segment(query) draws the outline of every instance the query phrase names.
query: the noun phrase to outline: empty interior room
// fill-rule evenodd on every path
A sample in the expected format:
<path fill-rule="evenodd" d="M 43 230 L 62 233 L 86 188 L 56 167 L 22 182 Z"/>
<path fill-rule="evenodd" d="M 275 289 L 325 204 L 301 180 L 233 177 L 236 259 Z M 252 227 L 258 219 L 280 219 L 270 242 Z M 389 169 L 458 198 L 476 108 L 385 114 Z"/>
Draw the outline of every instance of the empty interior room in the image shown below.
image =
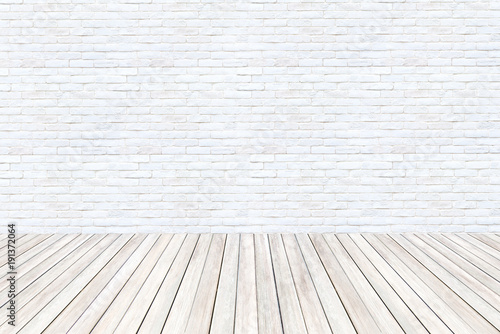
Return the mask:
<path fill-rule="evenodd" d="M 280 334 L 500 333 L 500 1 L 484 0 L 0 0 L 0 213 L 4 226 L 0 232 L 0 305 L 0 333 Z"/>

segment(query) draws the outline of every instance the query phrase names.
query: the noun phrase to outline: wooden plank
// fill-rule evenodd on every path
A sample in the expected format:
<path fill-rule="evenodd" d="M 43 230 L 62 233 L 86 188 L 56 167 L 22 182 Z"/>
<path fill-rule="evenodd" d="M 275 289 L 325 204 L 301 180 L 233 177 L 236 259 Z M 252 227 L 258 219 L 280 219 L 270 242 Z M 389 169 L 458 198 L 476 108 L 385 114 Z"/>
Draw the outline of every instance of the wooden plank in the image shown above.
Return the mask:
<path fill-rule="evenodd" d="M 28 251 L 32 248 L 46 239 L 52 236 L 52 235 L 45 234 L 43 235 L 34 235 L 33 237 L 29 237 L 29 240 L 26 240 L 26 242 L 20 243 L 18 242 L 16 245 L 16 262 L 19 262 L 24 261 L 23 256 L 24 253 Z M 3 257 L 1 258 L 0 259 L 0 268 L 1 270 L 5 270 L 7 263 L 7 257 Z M 3 273 L 5 277 L 4 271 L 1 272 Z"/>
<path fill-rule="evenodd" d="M 322 235 L 318 234 L 310 234 L 310 238 L 322 263 L 346 310 L 354 326 L 359 333 L 380 333 L 381 331 L 370 313 L 346 274 L 341 268 L 340 264 Z"/>
<path fill-rule="evenodd" d="M 493 233 L 482 233 L 482 234 L 475 235 L 477 234 L 471 234 L 478 237 L 482 240 L 485 239 L 483 240 L 489 239 L 489 245 L 490 243 L 492 247 L 499 251 L 500 251 L 500 237 L 497 235 Z"/>
<path fill-rule="evenodd" d="M 46 289 L 31 300 L 27 306 L 31 306 L 30 311 L 25 314 L 35 315 L 30 319 L 20 320 L 18 325 L 20 329 L 19 333 L 41 333 L 50 323 L 69 303 L 85 286 L 132 237 L 129 235 L 121 235 L 94 260 L 84 268 L 80 266 L 73 266 L 72 270 L 67 271 L 65 277 L 72 278 L 71 281 L 64 286 L 58 285 L 52 286 L 52 289 Z M 54 295 L 54 289 L 57 294 L 52 298 L 45 298 L 49 295 Z M 42 299 L 44 305 L 42 310 L 37 304 L 42 303 Z M 32 308 L 40 309 L 40 312 L 33 312 Z"/>
<path fill-rule="evenodd" d="M 277 289 L 284 334 L 295 333 L 307 333 L 306 327 L 301 310 L 300 305 L 294 284 L 293 279 L 287 259 L 281 236 L 276 234 L 271 234 L 269 237 L 272 260 L 275 276 L 275 282 Z"/>
<path fill-rule="evenodd" d="M 163 235 L 146 260 L 141 265 L 137 272 L 133 276 L 94 327 L 91 333 L 118 333 L 116 329 L 122 321 L 124 327 L 129 326 L 136 333 L 153 299 L 165 277 L 181 247 L 186 240 L 186 235 L 176 234 L 171 239 Z M 198 236 L 193 236 L 186 241 L 194 240 L 192 246 L 193 250 Z"/>
<path fill-rule="evenodd" d="M 55 241 L 63 236 L 49 235 L 41 235 L 37 238 L 36 236 L 25 243 L 21 244 L 17 241 L 16 250 L 16 260 L 15 267 L 18 274 L 23 272 L 23 264 L 28 260 L 39 252 L 45 246 Z M 1 282 L 5 281 L 9 271 L 7 260 L 7 256 L 1 258 L 0 273 L 0 280 Z M 7 254 L 7 249 L 5 249 L 3 254 Z"/>
<path fill-rule="evenodd" d="M 282 334 L 283 332 L 276 288 L 272 264 L 268 236 L 263 234 L 256 234 L 254 237 L 255 249 L 256 275 L 258 323 L 258 333 Z"/>
<path fill-rule="evenodd" d="M 474 333 L 475 331 L 465 319 L 477 316 L 476 312 L 469 307 L 464 301 L 438 279 L 435 275 L 419 262 L 399 244 L 387 235 L 365 235 L 365 237 L 370 243 L 379 253 L 415 291 L 453 332 L 459 333 L 463 331 Z"/>
<path fill-rule="evenodd" d="M 450 234 L 440 234 L 438 235 L 431 235 L 436 239 L 461 256 L 482 270 L 488 273 L 493 277 L 500 277 L 500 260 L 483 251 L 479 248 L 456 235 Z"/>
<path fill-rule="evenodd" d="M 474 329 L 464 320 L 464 315 L 470 316 L 470 308 L 466 308 L 464 302 L 437 278 L 397 243 L 393 239 L 386 235 L 364 235 L 364 237 L 371 245 L 384 259 L 436 314 L 453 332 L 458 333 L 464 331 L 474 333 Z"/>
<path fill-rule="evenodd" d="M 29 265 L 32 269 L 28 270 L 28 269 L 19 270 L 18 273 L 17 279 L 23 281 L 22 288 L 16 292 L 19 294 L 31 284 L 49 270 L 65 256 L 69 254 L 91 236 L 87 235 L 80 235 L 75 238 L 68 235 L 67 238 L 60 239 L 61 244 L 56 245 L 44 253 L 48 256 L 43 259 L 35 259 L 40 261 L 35 265 Z M 4 302 L 3 297 L 7 295 L 8 284 L 7 280 L 2 280 L 0 283 L 0 297 L 2 301 L 0 304 L 2 307 L 7 300 L 7 297 Z"/>
<path fill-rule="evenodd" d="M 193 303 L 204 265 L 206 261 L 209 249 L 212 239 L 212 235 L 206 234 L 202 234 L 200 238 L 192 257 L 187 268 L 183 279 L 169 313 L 165 313 L 165 317 L 160 317 L 158 324 L 164 322 L 162 333 L 182 333 L 185 331 L 188 319 L 188 315 L 192 307 Z M 141 326 L 141 333 L 159 333 L 156 329 L 161 327 L 152 327 L 153 330 L 148 329 L 146 332 L 146 326 Z M 163 302 L 157 305 L 162 308 L 169 308 Z M 154 299 L 153 304 L 158 303 L 158 299 Z M 145 324 L 149 323 L 145 320 Z"/>
<path fill-rule="evenodd" d="M 332 234 L 325 234 L 324 237 L 340 264 L 342 268 L 349 278 L 352 284 L 357 291 L 366 306 L 372 315 L 374 320 L 383 333 L 401 333 L 403 332 L 400 326 L 364 276 L 345 250 L 336 237 Z"/>
<path fill-rule="evenodd" d="M 27 238 L 21 239 L 24 241 L 22 242 L 18 242 L 16 245 L 16 252 L 18 256 L 35 246 L 39 243 L 48 238 L 53 236 L 53 234 L 31 234 L 26 237 Z"/>
<path fill-rule="evenodd" d="M 397 321 L 406 333 L 437 333 L 498 333 L 500 328 L 500 238 L 497 234 L 367 235 L 234 235 L 187 235 L 162 236 L 156 241 L 156 236 L 78 235 L 23 235 L 23 255 L 18 262 L 18 304 L 18 333 L 58 332 L 63 333 L 136 333 L 209 333 L 222 334 L 238 332 L 251 333 L 390 333 L 388 322 Z M 0 304 L 8 302 L 5 296 L 6 282 L 0 280 Z M 10 331 L 5 319 L 0 322 L 0 332 Z"/>
<path fill-rule="evenodd" d="M 486 317 L 489 313 L 491 317 L 496 317 L 497 321 L 495 323 L 500 327 L 500 313 L 492 307 L 487 307 L 485 301 L 492 305 L 498 305 L 500 308 L 500 296 L 483 284 L 483 283 L 492 278 L 476 268 L 469 268 L 467 265 L 472 266 L 458 256 L 448 250 L 442 245 L 430 237 L 427 244 L 424 240 L 426 236 L 414 235 L 405 237 L 421 251 L 420 255 L 426 254 L 425 261 L 435 268 L 438 263 L 444 270 L 440 269 L 438 271 L 444 274 L 443 282 L 448 282 L 454 291 L 458 293 L 463 291 L 462 298 L 478 311 L 483 310 Z M 474 276 L 464 270 L 462 267 L 466 267 L 471 270 L 474 269 Z M 446 252 L 446 255 L 452 258 L 455 262 L 452 261 L 447 257 L 438 251 Z M 477 280 L 475 276 L 480 276 L 483 282 Z M 427 260 L 432 259 L 434 263 Z M 437 276 L 438 272 L 433 271 Z"/>
<path fill-rule="evenodd" d="M 233 333 L 234 329 L 234 321 L 236 305 L 237 278 L 238 274 L 239 246 L 240 237 L 236 234 L 229 234 L 227 237 L 220 277 L 219 280 L 212 321 L 210 332 L 212 334 L 218 334 Z"/>
<path fill-rule="evenodd" d="M 287 234 L 283 234 L 282 239 L 284 244 L 287 257 L 290 268 L 304 319 L 308 332 L 313 333 L 332 333 L 331 329 L 311 277 L 309 273 L 296 239 L 294 235 Z"/>
<path fill-rule="evenodd" d="M 478 235 L 475 236 L 477 237 L 472 237 L 471 234 L 464 233 L 460 233 L 455 235 L 463 239 L 472 244 L 483 251 L 484 252 L 497 259 L 500 259 L 500 252 L 478 239 Z"/>
<path fill-rule="evenodd" d="M 26 234 L 22 236 L 16 235 L 15 242 L 16 247 L 17 247 L 28 242 L 32 239 L 39 235 L 37 234 Z M 6 249 L 8 245 L 8 244 L 7 240 L 5 240 L 0 249 Z"/>
<path fill-rule="evenodd" d="M 25 262 L 45 249 L 52 244 L 56 242 L 66 235 L 55 234 L 51 234 L 53 235 L 43 235 L 43 238 L 37 243 L 28 249 L 22 254 L 22 258 L 18 259 L 20 261 L 17 261 L 19 265 Z M 69 234 L 69 236 L 71 236 L 75 237 L 77 235 L 73 234 Z"/>
<path fill-rule="evenodd" d="M 116 236 L 109 236 L 99 235 L 88 239 L 74 251 L 66 256 L 58 263 L 49 270 L 44 273 L 40 278 L 27 287 L 23 287 L 16 297 L 16 302 L 18 309 L 18 326 L 24 322 L 28 321 L 31 317 L 44 307 L 48 301 L 52 299 L 62 288 L 74 278 L 71 271 L 75 268 L 83 268 L 89 264 L 95 257 L 115 240 Z M 7 320 L 3 320 L 3 326 Z"/>
<path fill-rule="evenodd" d="M 27 268 L 26 263 L 31 260 L 39 254 L 43 256 L 43 252 L 53 244 L 55 248 L 57 243 L 64 235 L 51 235 L 47 238 L 46 238 L 32 247 L 28 249 L 22 254 L 18 256 L 16 254 L 16 266 L 19 272 Z M 74 237 L 77 235 L 69 235 L 69 237 Z M 0 270 L 4 268 L 2 267 Z M 17 254 L 17 248 L 16 251 Z"/>
<path fill-rule="evenodd" d="M 463 259 L 435 240 L 429 237 L 418 235 L 406 237 L 410 241 L 436 262 L 440 264 L 444 268 L 451 274 L 492 305 L 498 305 L 500 309 L 500 290 L 497 282 L 489 276 Z"/>
<path fill-rule="evenodd" d="M 492 255 L 498 258 L 500 258 L 500 247 L 495 241 L 490 238 L 489 238 L 487 234 L 468 234 L 471 236 L 475 238 L 488 246 Z"/>
<path fill-rule="evenodd" d="M 214 304 L 222 261 L 223 257 L 225 241 L 225 235 L 219 234 L 214 234 L 212 240 L 200 281 L 186 327 L 184 331 L 186 333 L 191 333 L 208 334 L 210 330 L 210 326 Z"/>
<path fill-rule="evenodd" d="M 3 240 L 0 240 L 0 253 L 5 252 L 6 252 L 7 247 L 8 243 L 7 238 L 8 235 L 7 234 L 3 234 Z M 16 246 L 21 245 L 19 244 L 25 241 L 23 240 L 27 240 L 29 239 L 24 239 L 22 238 L 26 238 L 29 236 L 26 234 L 21 235 L 17 234 L 15 240 L 16 238 Z M 34 237 L 36 235 L 32 234 L 31 233 L 30 237 Z"/>
<path fill-rule="evenodd" d="M 480 242 L 480 241 L 465 234 L 458 234 L 460 235 L 453 234 L 449 234 L 445 236 L 466 250 L 482 260 L 495 268 L 500 268 L 500 259 L 493 256 L 486 250 L 483 248 L 489 247 Z M 500 277 L 500 276 L 495 275 L 495 277 Z"/>
<path fill-rule="evenodd" d="M 356 332 L 352 323 L 343 305 L 318 256 L 308 236 L 304 234 L 298 234 L 296 237 L 300 247 L 306 265 L 312 279 L 331 328 L 334 333 L 341 333 L 352 334 Z"/>
<path fill-rule="evenodd" d="M 362 235 L 358 234 L 349 234 L 349 236 L 372 265 L 395 291 L 414 314 L 430 333 L 453 333 L 433 311 L 417 294 L 411 287 L 387 261 L 374 249 Z M 349 251 L 350 254 L 354 254 L 354 252 Z M 339 234 L 339 239 L 342 240 Z"/>
<path fill-rule="evenodd" d="M 160 333 L 166 318 L 170 310 L 174 298 L 188 265 L 199 238 L 199 235 L 187 235 L 177 254 L 167 254 L 168 267 L 163 268 L 159 268 L 158 275 L 154 272 L 147 278 L 152 280 L 146 283 L 139 293 L 124 317 L 117 327 L 114 333 L 122 333 L 127 332 Z M 150 328 L 155 328 L 155 330 L 150 330 Z M 97 334 L 98 332 L 94 329 Z"/>
<path fill-rule="evenodd" d="M 114 283 L 125 277 L 129 277 L 150 249 L 158 237 L 155 235 L 135 235 L 132 240 L 128 242 L 84 288 L 57 316 L 44 331 L 55 333 L 67 333 L 86 310 L 95 313 L 100 312 L 99 307 L 103 306 L 98 303 L 93 303 L 100 293 L 115 295 L 121 286 Z"/>
<path fill-rule="evenodd" d="M 492 290 L 496 292 L 500 291 L 500 287 L 498 279 L 500 279 L 500 269 L 494 267 L 482 259 L 478 257 L 471 252 L 461 247 L 457 244 L 453 242 L 442 234 L 432 234 L 427 237 L 432 239 L 442 247 L 446 247 L 439 251 L 457 265 L 469 273 L 477 279 L 483 284 L 487 286 Z M 483 277 L 487 277 L 484 280 Z M 425 236 L 426 240 L 427 236 Z"/>
<path fill-rule="evenodd" d="M 403 329 L 407 333 L 426 333 L 428 332 L 411 310 L 394 290 L 391 285 L 387 282 L 377 269 L 363 253 L 347 234 L 338 234 L 337 238 L 343 246 L 346 251 L 351 257 L 365 277 L 380 298 L 389 310 L 392 315 Z"/>
<path fill-rule="evenodd" d="M 500 235 L 492 233 L 489 233 L 485 235 L 487 236 L 491 239 L 496 242 L 498 247 L 497 248 L 499 251 L 500 249 Z"/>
<path fill-rule="evenodd" d="M 85 310 L 71 328 L 71 333 L 90 333 L 104 313 L 108 310 L 111 303 L 117 299 L 119 294 L 124 290 L 125 285 L 129 283 L 133 277 L 137 277 L 138 271 L 146 268 L 142 265 L 150 261 L 155 263 L 164 248 L 172 238 L 172 234 L 165 234 L 161 235 L 154 235 L 153 244 L 146 244 L 147 240 L 140 246 L 145 250 L 141 253 L 139 249 L 132 255 L 137 259 L 130 258 L 127 262 L 115 275 L 102 292 L 92 301 L 92 305 Z M 116 315 L 121 319 L 122 314 Z M 122 293 L 124 294 L 130 291 Z"/>
<path fill-rule="evenodd" d="M 75 242 L 78 240 L 79 235 L 75 234 L 70 234 L 66 235 L 58 235 L 58 238 L 54 239 L 50 238 L 45 240 L 41 243 L 34 247 L 30 249 L 31 254 L 25 253 L 24 261 L 18 265 L 18 274 L 22 274 L 30 271 L 48 258 L 60 251 L 60 249 L 66 246 L 67 244 Z"/>
<path fill-rule="evenodd" d="M 235 334 L 242 333 L 258 333 L 257 297 L 255 267 L 255 253 L 253 236 L 249 234 L 242 234 L 240 241 L 240 251 L 238 277 L 237 290 L 235 320 Z"/>
<path fill-rule="evenodd" d="M 477 331 L 485 333 L 493 333 L 498 331 L 494 327 L 480 316 L 481 315 L 494 323 L 499 323 L 500 317 L 496 316 L 496 310 L 475 293 L 475 292 L 446 270 L 431 257 L 419 248 L 421 247 L 428 251 L 430 247 L 426 246 L 423 242 L 419 243 L 419 247 L 416 246 L 403 236 L 399 235 L 393 235 L 392 238 L 424 266 L 443 282 L 455 294 L 461 297 L 467 303 L 465 306 L 457 301 L 449 304 L 456 312 L 461 312 L 465 320 L 466 318 L 468 324 Z M 441 294 L 444 289 L 443 283 L 441 285 Z M 456 272 L 460 275 L 463 273 Z"/>

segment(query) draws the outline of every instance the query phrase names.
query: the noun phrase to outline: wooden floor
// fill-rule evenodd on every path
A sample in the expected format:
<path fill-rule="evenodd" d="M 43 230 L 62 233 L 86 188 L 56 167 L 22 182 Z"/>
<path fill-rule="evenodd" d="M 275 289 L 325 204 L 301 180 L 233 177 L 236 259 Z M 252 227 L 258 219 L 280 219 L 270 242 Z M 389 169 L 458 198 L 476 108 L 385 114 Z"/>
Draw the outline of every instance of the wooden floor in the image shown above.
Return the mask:
<path fill-rule="evenodd" d="M 314 333 L 500 333 L 500 236 L 495 234 L 404 234 L 396 235 L 354 234 L 240 235 L 236 234 L 120 235 L 18 235 L 17 250 L 17 327 L 7 325 L 7 307 L 6 255 L 1 258 L 0 300 L 2 305 L 0 332 L 5 333 L 174 333 Z M 0 235 L 2 254 L 6 253 L 6 235 Z"/>

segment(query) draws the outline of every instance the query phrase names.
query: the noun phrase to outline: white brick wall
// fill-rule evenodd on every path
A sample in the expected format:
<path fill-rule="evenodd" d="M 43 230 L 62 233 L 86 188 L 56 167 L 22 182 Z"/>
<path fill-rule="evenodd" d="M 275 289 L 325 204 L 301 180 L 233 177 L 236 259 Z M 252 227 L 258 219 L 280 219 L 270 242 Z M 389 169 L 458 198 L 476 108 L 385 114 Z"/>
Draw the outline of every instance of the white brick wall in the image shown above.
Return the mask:
<path fill-rule="evenodd" d="M 292 0 L 188 1 L 127 0 L 109 1 L 78 0 L 2 0 L 0 6 L 0 215 L 3 221 L 17 221 L 21 232 L 221 232 L 334 231 L 338 232 L 467 231 L 500 231 L 500 2 L 459 0 L 301 1 Z"/>

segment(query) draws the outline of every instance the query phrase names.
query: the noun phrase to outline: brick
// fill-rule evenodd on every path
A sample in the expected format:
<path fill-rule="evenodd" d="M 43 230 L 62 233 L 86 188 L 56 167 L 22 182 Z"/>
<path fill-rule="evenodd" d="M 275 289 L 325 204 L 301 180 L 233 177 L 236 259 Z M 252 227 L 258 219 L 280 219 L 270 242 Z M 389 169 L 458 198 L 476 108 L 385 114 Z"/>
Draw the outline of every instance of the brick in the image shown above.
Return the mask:
<path fill-rule="evenodd" d="M 127 0 L 121 4 L 90 4 L 81 12 L 79 1 L 69 0 L 64 6 L 53 1 L 35 5 L 18 0 L 1 5 L 0 84 L 0 185 L 5 217 L 16 218 L 25 232 L 83 233 L 288 232 L 320 233 L 327 232 L 498 232 L 499 137 L 498 122 L 500 80 L 498 23 L 491 14 L 500 6 L 484 3 L 454 7 L 454 18 L 443 19 L 439 5 L 418 0 L 411 2 L 350 3 L 346 4 L 264 0 L 238 3 L 236 12 L 232 6 L 196 6 L 180 2 L 164 4 L 143 0 Z M 399 19 L 386 14 L 392 9 L 397 11 Z M 29 22 L 21 18 L 36 13 Z"/>

